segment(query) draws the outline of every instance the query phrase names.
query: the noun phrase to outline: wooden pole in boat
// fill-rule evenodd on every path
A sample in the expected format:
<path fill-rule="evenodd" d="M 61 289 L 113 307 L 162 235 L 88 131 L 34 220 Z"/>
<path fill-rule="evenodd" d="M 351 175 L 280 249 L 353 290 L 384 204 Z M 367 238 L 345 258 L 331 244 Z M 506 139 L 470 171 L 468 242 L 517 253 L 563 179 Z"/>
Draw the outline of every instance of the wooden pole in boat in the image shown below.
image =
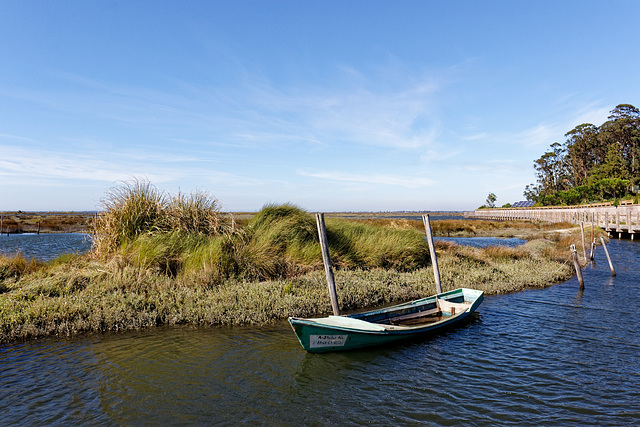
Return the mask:
<path fill-rule="evenodd" d="M 585 261 L 587 260 L 586 249 L 585 237 L 584 228 L 584 222 L 580 222 L 582 241 L 583 257 Z"/>
<path fill-rule="evenodd" d="M 441 285 L 440 276 L 434 244 L 433 239 L 429 216 L 428 214 L 422 216 L 430 251 L 430 254 L 432 262 L 437 293 L 439 294 L 443 292 Z"/>
<path fill-rule="evenodd" d="M 332 308 L 334 315 L 339 316 L 340 313 L 337 295 L 335 283 L 331 261 L 328 248 L 328 243 L 327 239 L 323 213 L 316 213 L 316 219 L 321 249 L 325 270 Z"/>
<path fill-rule="evenodd" d="M 577 252 L 575 245 L 571 245 L 571 249 L 572 257 L 577 276 L 579 282 L 580 288 L 582 291 L 584 288 L 584 282 L 581 270 L 581 267 L 579 263 Z"/>
<path fill-rule="evenodd" d="M 603 237 L 601 235 L 600 239 L 609 264 L 611 272 L 612 272 L 612 276 L 616 276 L 616 272 L 615 271 L 605 242 Z"/>

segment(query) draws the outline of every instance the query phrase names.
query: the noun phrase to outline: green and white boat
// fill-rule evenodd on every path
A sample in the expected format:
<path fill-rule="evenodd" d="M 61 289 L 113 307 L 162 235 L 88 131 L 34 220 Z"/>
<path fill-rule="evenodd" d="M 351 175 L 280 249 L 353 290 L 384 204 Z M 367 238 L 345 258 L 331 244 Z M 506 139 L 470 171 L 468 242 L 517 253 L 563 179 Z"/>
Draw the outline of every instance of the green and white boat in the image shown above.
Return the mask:
<path fill-rule="evenodd" d="M 323 213 L 317 213 L 316 219 L 328 286 L 334 315 L 320 318 L 307 318 L 289 317 L 289 321 L 303 348 L 310 353 L 317 353 L 346 350 L 382 345 L 429 334 L 457 324 L 476 310 L 483 300 L 484 291 L 462 288 L 446 292 L 442 292 L 435 248 L 432 236 L 429 215 L 423 215 L 423 219 L 432 260 L 437 294 L 432 296 L 382 309 L 347 315 L 340 315 L 332 267 L 329 253 Z"/>
<path fill-rule="evenodd" d="M 484 291 L 463 288 L 455 290 L 382 309 L 348 315 L 317 318 L 304 318 L 290 317 L 289 321 L 301 344 L 306 351 L 313 353 L 348 350 L 373 346 L 377 346 L 430 334 L 459 323 L 477 309 L 484 297 Z"/>

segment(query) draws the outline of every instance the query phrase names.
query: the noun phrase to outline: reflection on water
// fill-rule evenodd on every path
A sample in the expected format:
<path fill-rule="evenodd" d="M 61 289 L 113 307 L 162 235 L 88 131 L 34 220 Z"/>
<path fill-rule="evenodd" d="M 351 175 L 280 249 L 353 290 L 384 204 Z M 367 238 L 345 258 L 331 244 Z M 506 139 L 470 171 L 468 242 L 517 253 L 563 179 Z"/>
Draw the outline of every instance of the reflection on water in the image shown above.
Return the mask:
<path fill-rule="evenodd" d="M 480 237 L 434 237 L 434 241 L 442 240 L 449 241 L 461 245 L 482 248 L 489 246 L 502 246 L 515 247 L 526 243 L 526 240 L 515 238 Z"/>
<path fill-rule="evenodd" d="M 170 328 L 120 335 L 90 336 L 75 340 L 50 340 L 0 347 L 0 424 L 36 425 L 40 424 L 163 425 L 247 423 L 277 425 L 373 424 L 378 425 L 430 424 L 435 425 L 636 425 L 640 423 L 640 339 L 636 329 L 640 321 L 640 244 L 614 240 L 609 247 L 618 275 L 612 279 L 603 252 L 598 252 L 595 266 L 585 269 L 585 290 L 580 293 L 576 279 L 545 289 L 488 297 L 469 323 L 426 340 L 377 349 L 319 355 L 305 354 L 285 321 L 265 328 Z"/>
<path fill-rule="evenodd" d="M 26 258 L 33 258 L 46 261 L 53 259 L 62 254 L 67 253 L 83 253 L 89 251 L 91 246 L 91 235 L 80 233 L 46 233 L 41 234 L 29 233 L 22 234 L 0 235 L 0 254 L 7 255 L 13 255 L 19 252 Z M 515 246 L 522 245 L 525 241 L 517 238 L 504 238 L 484 237 L 466 238 L 454 237 L 448 238 L 436 237 L 435 240 L 444 240 L 451 241 L 458 244 L 479 247 L 484 247 L 492 245 Z"/>
<path fill-rule="evenodd" d="M 87 252 L 90 248 L 91 244 L 90 235 L 81 233 L 44 233 L 40 234 L 30 233 L 20 234 L 0 235 L 0 253 L 4 255 L 11 256 L 19 252 L 27 259 L 33 258 L 45 261 L 51 260 L 64 253 L 80 253 Z"/>

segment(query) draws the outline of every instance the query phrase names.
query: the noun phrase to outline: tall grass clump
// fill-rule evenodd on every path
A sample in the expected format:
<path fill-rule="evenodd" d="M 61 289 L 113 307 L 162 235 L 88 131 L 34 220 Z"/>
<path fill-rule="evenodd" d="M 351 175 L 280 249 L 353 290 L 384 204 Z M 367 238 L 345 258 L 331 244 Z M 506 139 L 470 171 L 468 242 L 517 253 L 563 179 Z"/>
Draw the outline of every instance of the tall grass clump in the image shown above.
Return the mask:
<path fill-rule="evenodd" d="M 211 236 L 225 234 L 231 232 L 231 228 L 228 222 L 224 221 L 220 213 L 221 207 L 221 203 L 207 192 L 203 191 L 197 191 L 189 195 L 180 194 L 170 199 L 165 209 L 165 213 L 164 218 L 167 223 L 162 226 L 168 230 Z"/>
<path fill-rule="evenodd" d="M 27 260 L 20 252 L 12 256 L 8 256 L 0 255 L 0 293 L 7 291 L 7 283 L 11 281 L 16 281 L 23 276 L 36 271 L 44 264 L 34 259 Z"/>
<path fill-rule="evenodd" d="M 322 268 L 321 256 L 316 222 L 312 215 L 293 205 L 268 205 L 254 217 L 247 227 L 249 242 L 245 249 L 251 265 L 261 277 L 275 277 Z M 423 267 L 428 263 L 428 248 L 422 232 L 409 228 L 395 228 L 374 224 L 330 218 L 326 218 L 327 237 L 332 261 L 337 268 L 346 269 L 362 269 L 389 268 L 401 271 L 407 271 Z"/>
<path fill-rule="evenodd" d="M 167 203 L 167 197 L 148 181 L 135 180 L 109 190 L 101 202 L 103 213 L 97 217 L 96 223 L 95 236 L 93 240 L 93 251 L 100 255 L 112 254 L 124 243 L 132 241 L 141 234 L 150 234 L 162 230 L 163 216 Z"/>
<path fill-rule="evenodd" d="M 188 251 L 182 261 L 180 272 L 180 278 L 184 281 L 202 286 L 209 287 L 222 284 L 227 279 L 242 276 L 240 267 L 243 263 L 239 257 L 237 248 L 239 243 L 243 241 L 243 234 L 239 233 L 232 235 L 223 235 L 208 237 L 200 244 Z"/>
<path fill-rule="evenodd" d="M 114 255 L 121 247 L 133 242 L 141 236 L 149 236 L 177 232 L 210 236 L 222 234 L 230 232 L 231 228 L 222 218 L 219 201 L 205 192 L 197 192 L 187 196 L 182 194 L 172 197 L 160 191 L 148 181 L 135 179 L 120 186 L 110 189 L 102 200 L 103 213 L 98 216 L 92 250 L 99 256 Z"/>
<path fill-rule="evenodd" d="M 424 233 L 412 228 L 394 228 L 381 225 L 369 224 L 338 219 L 329 219 L 327 223 L 327 232 L 330 249 L 334 250 L 336 254 L 335 264 L 339 267 L 348 268 L 388 268 L 400 271 L 409 271 L 426 266 L 428 262 L 428 246 L 424 237 Z"/>
<path fill-rule="evenodd" d="M 278 205 L 268 204 L 252 218 L 245 228 L 247 235 L 246 243 L 238 248 L 241 260 L 241 267 L 246 276 L 264 279 L 294 275 L 308 271 L 322 265 L 322 261 L 316 224 L 313 216 L 296 206 L 291 204 Z"/>

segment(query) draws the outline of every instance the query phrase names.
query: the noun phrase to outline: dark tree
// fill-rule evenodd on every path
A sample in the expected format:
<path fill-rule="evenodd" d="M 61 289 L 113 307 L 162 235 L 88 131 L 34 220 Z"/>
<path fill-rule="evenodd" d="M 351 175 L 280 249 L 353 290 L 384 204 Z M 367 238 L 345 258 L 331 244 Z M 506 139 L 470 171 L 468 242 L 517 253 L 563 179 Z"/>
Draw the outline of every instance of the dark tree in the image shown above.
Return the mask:
<path fill-rule="evenodd" d="M 640 110 L 633 106 L 628 104 L 620 104 L 612 111 L 607 121 L 600 128 L 600 133 L 607 147 L 612 143 L 616 143 L 620 149 L 620 153 L 626 164 L 631 176 L 637 177 L 640 172 Z"/>
<path fill-rule="evenodd" d="M 563 203 L 568 204 L 608 197 L 624 197 L 625 193 L 636 184 L 640 183 L 640 110 L 629 104 L 621 104 L 611 111 L 607 121 L 599 127 L 586 123 L 579 125 L 564 135 L 567 139 L 563 147 L 556 142 L 551 145 L 550 150 L 534 161 L 537 183 L 526 186 L 524 195 L 527 199 L 550 205 Z"/>
<path fill-rule="evenodd" d="M 540 193 L 545 196 L 567 188 L 570 176 L 568 172 L 565 149 L 557 142 L 551 145 L 552 150 L 545 153 L 539 159 L 534 162 L 534 167 L 536 170 L 536 177 L 541 190 Z"/>
<path fill-rule="evenodd" d="M 590 123 L 586 123 L 577 126 L 572 130 L 564 135 L 568 138 L 565 144 L 565 149 L 567 153 L 567 161 L 572 183 L 575 187 L 585 184 L 592 168 L 604 161 L 606 151 L 601 148 L 598 137 L 598 128 Z"/>
<path fill-rule="evenodd" d="M 493 208 L 495 207 L 495 203 L 497 200 L 497 196 L 493 193 L 489 193 L 489 194 L 486 200 L 486 206 L 489 208 Z"/>
<path fill-rule="evenodd" d="M 628 179 L 629 175 L 625 162 L 621 154 L 620 148 L 617 144 L 613 143 L 609 145 L 606 159 L 604 163 L 593 168 L 590 174 L 589 179 L 590 183 L 594 184 L 601 180 L 610 179 L 617 179 L 624 180 Z"/>

